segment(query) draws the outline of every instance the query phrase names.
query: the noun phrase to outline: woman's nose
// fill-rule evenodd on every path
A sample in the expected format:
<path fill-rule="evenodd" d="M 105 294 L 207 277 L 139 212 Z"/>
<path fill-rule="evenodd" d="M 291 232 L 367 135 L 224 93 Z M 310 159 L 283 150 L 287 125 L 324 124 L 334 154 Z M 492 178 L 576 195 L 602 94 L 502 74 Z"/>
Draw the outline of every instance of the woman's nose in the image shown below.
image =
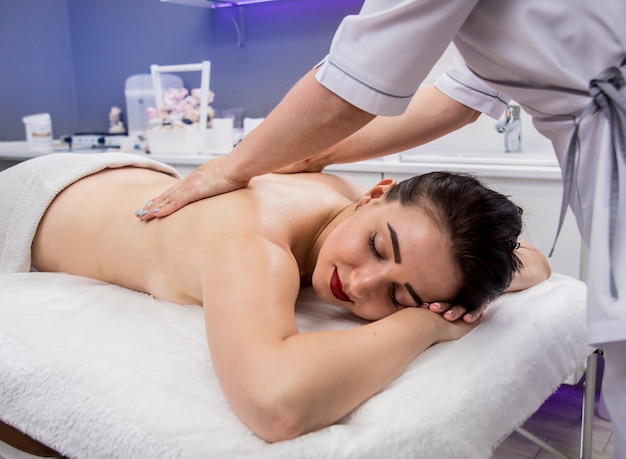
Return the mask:
<path fill-rule="evenodd" d="M 350 277 L 349 293 L 353 296 L 361 299 L 366 298 L 372 295 L 372 292 L 377 292 L 381 291 L 381 287 L 385 281 L 386 275 L 383 268 L 369 266 L 358 268 L 353 270 Z"/>

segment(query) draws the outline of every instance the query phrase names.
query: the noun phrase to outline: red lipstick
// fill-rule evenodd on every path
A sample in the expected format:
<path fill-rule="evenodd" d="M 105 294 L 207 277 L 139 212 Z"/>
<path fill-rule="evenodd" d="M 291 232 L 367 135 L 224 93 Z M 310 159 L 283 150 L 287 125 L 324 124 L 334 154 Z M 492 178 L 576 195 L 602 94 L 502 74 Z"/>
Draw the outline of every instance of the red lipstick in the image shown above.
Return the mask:
<path fill-rule="evenodd" d="M 330 289 L 332 293 L 338 300 L 346 302 L 352 302 L 348 295 L 344 292 L 342 284 L 340 279 L 338 275 L 337 268 L 335 268 L 331 277 L 330 282 Z"/>

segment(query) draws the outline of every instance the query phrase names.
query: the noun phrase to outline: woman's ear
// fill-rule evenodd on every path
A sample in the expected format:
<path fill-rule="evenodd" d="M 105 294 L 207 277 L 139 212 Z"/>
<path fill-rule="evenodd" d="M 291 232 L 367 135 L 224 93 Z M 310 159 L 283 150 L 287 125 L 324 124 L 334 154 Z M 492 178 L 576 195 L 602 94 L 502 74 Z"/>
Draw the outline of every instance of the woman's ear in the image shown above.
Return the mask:
<path fill-rule="evenodd" d="M 366 192 L 365 195 L 370 197 L 370 199 L 378 199 L 391 189 L 396 186 L 396 181 L 392 179 L 384 179 L 379 181 L 376 185 Z"/>
<path fill-rule="evenodd" d="M 379 181 L 376 185 L 369 190 L 359 199 L 357 203 L 357 208 L 368 203 L 372 200 L 378 199 L 391 189 L 396 186 L 396 181 L 392 179 L 384 179 Z"/>

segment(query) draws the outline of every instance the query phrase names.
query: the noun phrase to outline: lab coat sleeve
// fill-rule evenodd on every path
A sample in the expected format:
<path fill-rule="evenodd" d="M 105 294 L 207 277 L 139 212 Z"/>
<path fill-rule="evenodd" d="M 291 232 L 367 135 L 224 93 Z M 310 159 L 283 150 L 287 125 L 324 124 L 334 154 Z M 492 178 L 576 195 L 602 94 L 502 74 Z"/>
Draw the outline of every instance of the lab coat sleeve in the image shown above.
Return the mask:
<path fill-rule="evenodd" d="M 462 104 L 470 107 L 495 119 L 499 119 L 510 100 L 508 96 L 494 89 L 482 80 L 469 69 L 463 59 L 455 48 L 453 55 L 453 65 L 435 82 L 435 86 L 446 95 Z"/>
<path fill-rule="evenodd" d="M 324 86 L 352 104 L 370 113 L 391 116 L 403 113 L 417 89 L 461 27 L 479 0 L 365 0 L 360 14 L 344 17 L 333 39 L 328 55 L 316 73 L 317 80 Z"/>

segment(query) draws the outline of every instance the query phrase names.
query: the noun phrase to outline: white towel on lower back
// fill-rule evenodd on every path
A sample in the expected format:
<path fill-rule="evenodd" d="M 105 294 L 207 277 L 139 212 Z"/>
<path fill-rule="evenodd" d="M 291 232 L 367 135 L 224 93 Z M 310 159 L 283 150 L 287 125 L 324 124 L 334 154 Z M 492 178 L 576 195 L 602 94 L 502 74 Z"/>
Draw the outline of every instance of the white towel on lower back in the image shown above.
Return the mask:
<path fill-rule="evenodd" d="M 0 272 L 25 272 L 30 270 L 30 250 L 39 222 L 52 201 L 63 189 L 79 179 L 107 168 L 115 168 L 129 166 L 149 168 L 175 176 L 179 176 L 174 168 L 138 155 L 122 153 L 106 153 L 84 154 L 61 153 L 37 157 L 0 172 L 0 225 Z M 94 197 L 94 205 L 97 205 L 97 197 Z"/>

